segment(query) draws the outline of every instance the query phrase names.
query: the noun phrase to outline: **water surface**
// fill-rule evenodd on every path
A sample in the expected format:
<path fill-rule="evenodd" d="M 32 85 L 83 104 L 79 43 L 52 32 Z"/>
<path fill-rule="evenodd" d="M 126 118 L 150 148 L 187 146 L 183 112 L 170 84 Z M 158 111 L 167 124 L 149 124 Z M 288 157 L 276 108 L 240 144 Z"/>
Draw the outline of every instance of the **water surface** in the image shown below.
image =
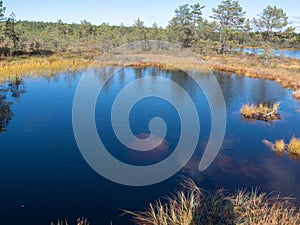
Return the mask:
<path fill-rule="evenodd" d="M 168 152 L 157 157 L 149 156 L 145 157 L 133 154 L 118 141 L 114 134 L 110 121 L 110 112 L 113 100 L 124 86 L 137 78 L 151 76 L 155 79 L 159 76 L 173 80 L 186 89 L 193 100 L 198 111 L 201 125 L 200 139 L 195 155 L 180 173 L 162 183 L 146 187 L 129 187 L 113 183 L 101 177 L 89 167 L 81 155 L 75 141 L 72 128 L 72 103 L 77 85 L 83 72 L 58 74 L 53 78 L 24 79 L 24 84 L 17 88 L 2 84 L 1 95 L 6 97 L 4 101 L 8 103 L 13 115 L 5 117 L 5 122 L 0 125 L 7 131 L 0 132 L 0 171 L 1 223 L 8 225 L 47 224 L 58 219 L 68 219 L 71 225 L 78 217 L 86 217 L 94 224 L 130 224 L 119 209 L 141 210 L 156 199 L 167 195 L 180 188 L 181 175 L 193 178 L 202 188 L 213 189 L 225 188 L 230 191 L 240 188 L 260 187 L 262 191 L 273 191 L 288 195 L 293 195 L 300 203 L 300 162 L 288 155 L 278 156 L 269 150 L 260 140 L 266 138 L 272 141 L 283 137 L 287 142 L 293 135 L 300 136 L 300 113 L 296 112 L 300 104 L 292 98 L 291 91 L 272 81 L 249 78 L 233 74 L 215 73 L 223 91 L 227 108 L 227 127 L 225 139 L 219 155 L 212 165 L 204 173 L 197 172 L 198 165 L 210 133 L 210 110 L 204 94 L 184 72 L 150 68 L 138 69 L 126 68 L 114 75 L 99 96 L 95 115 L 98 132 L 112 155 L 121 161 L 136 165 L 144 165 L 154 163 L 167 157 L 175 147 L 180 136 L 180 124 L 178 114 L 172 105 L 158 98 L 151 97 L 137 103 L 130 114 L 130 122 L 133 133 L 140 135 L 149 133 L 148 124 L 151 118 L 161 116 L 169 126 L 166 137 Z M 240 117 L 239 110 L 243 103 L 261 101 L 273 103 L 280 100 L 282 120 L 270 124 L 260 121 L 246 121 Z M 97 79 L 102 79 L 110 68 L 93 72 Z M 209 79 L 209 75 L 202 75 L 198 79 Z M 180 95 L 176 98 L 181 101 Z"/>
<path fill-rule="evenodd" d="M 274 50 L 272 54 L 278 57 L 287 57 L 291 58 L 300 59 L 300 50 Z M 244 52 L 250 54 L 255 54 L 262 55 L 264 50 L 260 48 L 244 48 Z"/>

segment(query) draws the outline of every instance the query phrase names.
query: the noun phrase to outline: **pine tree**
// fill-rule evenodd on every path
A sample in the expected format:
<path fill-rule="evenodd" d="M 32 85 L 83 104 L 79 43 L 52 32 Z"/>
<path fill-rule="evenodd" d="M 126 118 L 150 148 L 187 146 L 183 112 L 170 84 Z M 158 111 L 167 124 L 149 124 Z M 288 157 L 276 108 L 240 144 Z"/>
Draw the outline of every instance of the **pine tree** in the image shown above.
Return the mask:
<path fill-rule="evenodd" d="M 235 39 L 234 37 L 236 33 L 236 31 L 239 31 L 243 25 L 245 18 L 245 13 L 240 5 L 238 1 L 232 0 L 223 0 L 220 5 L 217 6 L 217 8 L 213 8 L 213 13 L 214 13 L 212 17 L 219 25 L 219 40 L 221 44 L 219 51 L 222 53 L 226 52 L 228 47 L 228 43 L 226 43 Z"/>

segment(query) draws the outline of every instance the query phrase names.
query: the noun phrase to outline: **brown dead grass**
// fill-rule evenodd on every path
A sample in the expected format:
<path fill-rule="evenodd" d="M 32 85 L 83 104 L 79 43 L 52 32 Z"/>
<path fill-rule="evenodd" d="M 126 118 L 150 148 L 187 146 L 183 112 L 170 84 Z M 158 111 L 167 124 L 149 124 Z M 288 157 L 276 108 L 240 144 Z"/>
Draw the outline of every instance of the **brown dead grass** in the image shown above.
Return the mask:
<path fill-rule="evenodd" d="M 95 64 L 102 65 L 128 66 L 139 67 L 151 66 L 168 69 L 199 70 L 209 72 L 209 69 L 238 74 L 254 78 L 266 79 L 273 80 L 279 83 L 284 87 L 295 89 L 294 98 L 300 98 L 300 60 L 294 59 L 287 59 L 273 58 L 268 66 L 263 65 L 259 56 L 247 55 L 227 55 L 207 56 L 198 58 L 194 57 L 189 53 L 181 52 L 183 53 L 170 54 L 166 55 L 160 54 L 136 54 L 124 55 L 119 59 L 99 61 Z M 0 83 L 10 78 L 41 74 L 52 74 L 61 71 L 70 70 L 72 71 L 88 67 L 94 63 L 94 59 L 101 59 L 101 56 L 92 56 L 88 58 L 83 56 L 77 55 L 71 56 L 65 55 L 56 55 L 48 57 L 35 57 L 23 59 L 17 59 L 0 61 Z M 205 61 L 198 60 L 200 58 Z"/>
<path fill-rule="evenodd" d="M 300 89 L 299 89 L 293 92 L 293 94 L 294 98 L 299 99 L 300 99 Z"/>
<path fill-rule="evenodd" d="M 292 138 L 289 143 L 288 146 L 288 150 L 290 153 L 300 155 L 300 138 L 292 137 Z"/>
<path fill-rule="evenodd" d="M 49 57 L 44 58 L 40 57 L 35 57 L 23 59 L 16 59 L 12 60 L 0 61 L 0 83 L 6 81 L 10 79 L 20 78 L 26 76 L 34 77 L 39 76 L 50 76 L 59 72 L 68 71 L 74 71 L 82 69 L 87 67 L 91 64 L 91 60 L 75 59 L 71 59 L 53 56 Z"/>
<path fill-rule="evenodd" d="M 279 152 L 283 152 L 286 148 L 286 147 L 285 143 L 283 139 L 279 139 L 281 140 L 276 140 L 274 145 L 275 151 Z"/>
<path fill-rule="evenodd" d="M 300 87 L 300 60 L 296 59 L 284 58 L 285 59 L 277 58 L 273 58 L 270 64 L 266 66 L 262 64 L 262 61 L 259 56 L 239 55 L 232 55 L 230 56 L 224 56 L 204 57 L 205 60 L 207 60 L 208 66 L 213 70 L 215 70 L 243 75 L 248 76 L 246 77 L 265 79 L 274 80 L 279 83 L 284 87 L 290 88 L 297 91 Z"/>
<path fill-rule="evenodd" d="M 280 115 L 279 115 L 278 111 L 280 104 L 281 103 L 277 102 L 270 106 L 263 103 L 259 103 L 258 105 L 248 103 L 243 105 L 240 110 L 241 115 L 248 119 L 264 120 L 265 121 L 277 120 L 280 119 Z"/>

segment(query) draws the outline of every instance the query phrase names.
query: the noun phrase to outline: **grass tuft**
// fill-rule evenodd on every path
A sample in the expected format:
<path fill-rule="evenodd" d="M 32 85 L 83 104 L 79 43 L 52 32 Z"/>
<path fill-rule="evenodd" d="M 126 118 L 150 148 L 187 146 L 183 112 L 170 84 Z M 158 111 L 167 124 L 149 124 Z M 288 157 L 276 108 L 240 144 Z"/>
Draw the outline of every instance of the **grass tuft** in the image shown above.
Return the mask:
<path fill-rule="evenodd" d="M 150 204 L 148 209 L 144 212 L 136 212 L 124 211 L 133 217 L 133 222 L 137 224 L 142 224 L 146 225 L 150 224 L 157 225 L 168 225 L 173 224 L 188 225 L 192 224 L 195 208 L 199 208 L 199 201 L 201 194 L 200 190 L 194 183 L 190 182 L 187 188 L 189 191 L 186 193 L 182 191 L 177 193 L 171 197 L 167 198 L 168 203 L 163 203 L 159 200 L 154 204 Z"/>
<path fill-rule="evenodd" d="M 253 104 L 248 103 L 244 105 L 243 105 L 240 111 L 242 115 L 244 115 L 246 117 L 250 117 L 258 111 L 256 106 Z"/>
<path fill-rule="evenodd" d="M 292 137 L 292 138 L 289 143 L 288 146 L 288 152 L 293 153 L 291 154 L 296 154 L 300 155 L 300 138 Z"/>
<path fill-rule="evenodd" d="M 276 140 L 275 143 L 273 143 L 265 139 L 261 141 L 273 150 L 281 153 L 285 151 L 285 150 L 291 154 L 295 155 L 300 156 L 300 138 L 292 137 L 289 143 L 287 144 L 286 145 L 283 139 L 279 140 Z"/>
<path fill-rule="evenodd" d="M 286 148 L 286 147 L 285 143 L 283 139 L 279 139 L 281 140 L 276 140 L 274 146 L 275 151 L 279 152 L 283 152 Z"/>
<path fill-rule="evenodd" d="M 239 190 L 233 195 L 226 195 L 222 189 L 213 193 L 209 192 L 201 191 L 192 180 L 189 180 L 188 188 L 187 186 L 184 191 L 180 191 L 170 198 L 167 199 L 167 203 L 162 204 L 159 199 L 154 205 L 150 204 L 149 208 L 143 212 L 128 212 L 133 218 L 134 224 L 153 225 L 191 225 L 210 224 L 219 225 L 223 224 L 234 225 L 240 225 L 244 224 L 251 225 L 263 224 L 300 225 L 300 213 L 299 208 L 292 205 L 289 198 L 272 197 L 264 193 L 259 193 L 257 189 L 250 192 L 243 190 Z"/>
<path fill-rule="evenodd" d="M 300 99 L 300 89 L 299 89 L 293 92 L 293 94 L 294 98 L 299 99 Z"/>
<path fill-rule="evenodd" d="M 76 225 L 90 225 L 90 224 L 87 219 L 83 218 L 78 218 L 76 222 Z M 53 223 L 52 221 L 51 225 L 69 225 L 67 221 L 65 220 L 66 221 L 60 220 L 58 220 L 57 223 Z"/>
<path fill-rule="evenodd" d="M 240 110 L 241 116 L 242 114 L 245 118 L 250 119 L 262 120 L 267 121 L 280 119 L 280 115 L 279 115 L 278 111 L 280 104 L 281 103 L 277 102 L 270 106 L 266 104 L 262 103 L 260 103 L 257 105 L 248 103 L 243 105 L 241 109 Z"/>

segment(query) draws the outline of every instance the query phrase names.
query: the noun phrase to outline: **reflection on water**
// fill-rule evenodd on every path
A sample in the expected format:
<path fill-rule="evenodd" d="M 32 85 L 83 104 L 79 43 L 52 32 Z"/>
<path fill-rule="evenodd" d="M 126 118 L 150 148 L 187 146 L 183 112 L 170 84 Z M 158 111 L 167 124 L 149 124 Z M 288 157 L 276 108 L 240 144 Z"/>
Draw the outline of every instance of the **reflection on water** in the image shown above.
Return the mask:
<path fill-rule="evenodd" d="M 110 121 L 111 107 L 114 100 L 121 89 L 137 78 L 151 76 L 155 79 L 159 76 L 172 80 L 185 88 L 195 103 L 199 116 L 201 128 L 199 142 L 196 152 L 190 161 L 180 173 L 164 182 L 147 187 L 128 187 L 112 183 L 101 177 L 90 168 L 81 156 L 74 139 L 72 127 L 72 107 L 73 97 L 82 72 L 57 74 L 50 78 L 25 79 L 26 95 L 24 84 L 8 83 L 1 86 L 0 97 L 0 129 L 9 131 L 0 134 L 0 175 L 1 223 L 9 225 L 49 224 L 59 218 L 65 218 L 72 222 L 78 217 L 86 217 L 94 224 L 128 224 L 121 215 L 120 209 L 141 210 L 151 202 L 178 189 L 181 175 L 192 177 L 203 189 L 224 189 L 232 191 L 238 188 L 250 188 L 258 186 L 264 191 L 280 192 L 284 195 L 292 195 L 300 202 L 300 161 L 293 156 L 286 154 L 278 156 L 262 143 L 262 139 L 274 140 L 282 138 L 288 140 L 294 135 L 300 136 L 300 113 L 296 112 L 300 105 L 292 98 L 290 90 L 284 89 L 273 81 L 254 79 L 232 74 L 215 73 L 223 91 L 227 109 L 227 127 L 225 139 L 220 153 L 209 169 L 199 174 L 198 166 L 210 134 L 210 122 L 211 118 L 209 106 L 204 94 L 188 76 L 181 71 L 174 71 L 152 68 L 137 69 L 133 68 L 122 69 L 106 67 L 88 73 L 99 83 L 105 81 L 112 72 L 118 71 L 106 84 L 98 99 L 95 114 L 95 119 L 99 135 L 112 155 L 122 161 L 136 165 L 164 159 L 175 149 L 180 136 L 180 122 L 177 111 L 166 102 L 157 98 L 148 98 L 137 103 L 130 113 L 130 126 L 133 133 L 143 138 L 150 132 L 148 125 L 151 119 L 158 116 L 164 119 L 168 128 L 167 135 L 154 154 L 148 156 L 138 155 L 121 144 L 115 136 Z M 249 102 L 257 103 L 262 101 L 271 103 L 281 101 L 280 112 L 282 119 L 273 123 L 271 127 L 260 121 L 247 122 L 241 118 L 239 111 L 242 104 Z M 167 86 L 165 91 L 172 93 L 184 108 L 184 96 Z M 211 76 L 207 74 L 199 74 L 203 84 L 210 82 Z"/>
<path fill-rule="evenodd" d="M 6 128 L 8 125 L 13 116 L 13 113 L 11 107 L 12 106 L 13 102 L 7 99 L 9 94 L 14 100 L 20 101 L 21 99 L 21 95 L 25 93 L 25 88 L 23 84 L 23 80 L 18 78 L 13 79 L 8 82 L 3 84 L 0 84 L 0 133 L 7 131 Z"/>
<path fill-rule="evenodd" d="M 8 125 L 9 121 L 12 119 L 13 115 L 11 108 L 11 103 L 5 101 L 6 97 L 6 96 L 1 93 L 0 96 L 0 133 L 6 131 L 5 129 Z"/>

